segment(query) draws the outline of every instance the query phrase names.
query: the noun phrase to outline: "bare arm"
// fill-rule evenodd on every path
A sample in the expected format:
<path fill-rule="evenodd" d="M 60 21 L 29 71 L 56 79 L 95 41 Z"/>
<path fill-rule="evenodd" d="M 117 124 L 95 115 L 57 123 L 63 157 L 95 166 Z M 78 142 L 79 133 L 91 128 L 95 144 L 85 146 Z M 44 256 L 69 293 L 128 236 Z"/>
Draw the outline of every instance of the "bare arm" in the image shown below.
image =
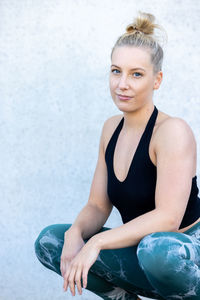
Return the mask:
<path fill-rule="evenodd" d="M 156 152 L 157 162 L 157 180 L 155 198 L 155 209 L 136 218 L 116 228 L 103 232 L 97 234 L 92 237 L 93 243 L 97 245 L 100 249 L 110 249 L 127 247 L 138 244 L 143 237 L 153 232 L 164 231 L 177 231 L 179 227 L 183 217 L 188 201 L 191 188 L 193 174 L 194 170 L 196 153 L 196 143 L 192 132 L 186 122 L 180 119 L 175 118 L 167 122 L 160 131 Z"/>
<path fill-rule="evenodd" d="M 99 148 L 99 152 L 97 164 L 91 186 L 89 198 L 87 203 L 80 212 L 77 217 L 75 221 L 71 227 L 69 232 L 73 231 L 82 236 L 83 239 L 87 239 L 100 230 L 105 223 L 109 216 L 112 210 L 113 206 L 109 199 L 107 195 L 107 171 L 105 162 L 104 149 L 104 138 L 105 134 L 109 121 L 108 119 L 104 124 L 100 140 Z"/>
<path fill-rule="evenodd" d="M 61 262 L 60 267 L 61 273 L 64 278 L 64 288 L 67 288 L 68 282 L 68 277 L 71 272 L 71 268 L 74 272 L 73 264 L 78 258 L 80 254 L 86 251 L 86 258 L 83 259 L 84 262 L 88 257 L 88 253 L 86 247 L 90 243 L 85 243 L 84 239 L 88 239 L 93 235 L 98 232 L 105 223 L 111 212 L 113 206 L 108 198 L 107 193 L 107 170 L 105 162 L 105 158 L 104 139 L 106 135 L 106 141 L 110 131 L 110 125 L 112 123 L 109 118 L 104 124 L 100 140 L 99 148 L 99 152 L 98 159 L 92 183 L 89 198 L 87 203 L 80 212 L 77 217 L 75 221 L 69 229 L 65 232 L 64 243 L 61 255 Z M 81 284 L 79 280 L 78 287 L 80 293 L 81 289 Z M 72 275 L 74 274 L 72 271 Z"/>

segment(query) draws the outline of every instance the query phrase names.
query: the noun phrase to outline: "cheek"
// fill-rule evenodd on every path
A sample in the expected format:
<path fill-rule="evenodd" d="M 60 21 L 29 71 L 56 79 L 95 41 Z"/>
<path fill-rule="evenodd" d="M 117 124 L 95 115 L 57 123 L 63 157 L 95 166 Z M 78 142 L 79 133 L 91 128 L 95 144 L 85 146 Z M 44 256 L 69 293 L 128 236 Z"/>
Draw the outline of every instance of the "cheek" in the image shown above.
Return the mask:
<path fill-rule="evenodd" d="M 142 82 L 140 83 L 142 84 L 138 84 L 137 89 L 138 91 L 145 94 L 148 93 L 153 90 L 153 82 L 149 81 L 150 80 L 146 80 Z"/>
<path fill-rule="evenodd" d="M 109 84 L 111 92 L 112 91 L 116 88 L 117 84 L 116 80 L 112 77 L 110 77 Z"/>

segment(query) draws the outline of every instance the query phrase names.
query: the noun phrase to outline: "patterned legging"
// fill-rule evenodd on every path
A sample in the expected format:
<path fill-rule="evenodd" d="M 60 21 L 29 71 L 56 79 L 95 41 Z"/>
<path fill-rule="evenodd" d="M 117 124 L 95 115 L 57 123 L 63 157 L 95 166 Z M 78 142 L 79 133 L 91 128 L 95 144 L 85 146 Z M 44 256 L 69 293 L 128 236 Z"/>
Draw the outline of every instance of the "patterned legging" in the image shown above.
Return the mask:
<path fill-rule="evenodd" d="M 175 232 L 156 232 L 148 235 L 143 238 L 138 245 L 119 249 L 111 249 L 101 250 L 97 259 L 90 269 L 88 275 L 88 280 L 87 289 L 104 299 L 119 300 L 137 299 L 137 295 L 143 296 L 156 299 L 191 299 L 200 300 L 200 221 L 191 228 L 183 233 Z M 71 224 L 54 224 L 43 229 L 35 242 L 35 248 L 36 254 L 39 260 L 43 265 L 61 275 L 60 268 L 60 258 L 64 240 L 64 232 L 70 228 Z M 100 231 L 108 230 L 111 228 L 103 227 Z"/>

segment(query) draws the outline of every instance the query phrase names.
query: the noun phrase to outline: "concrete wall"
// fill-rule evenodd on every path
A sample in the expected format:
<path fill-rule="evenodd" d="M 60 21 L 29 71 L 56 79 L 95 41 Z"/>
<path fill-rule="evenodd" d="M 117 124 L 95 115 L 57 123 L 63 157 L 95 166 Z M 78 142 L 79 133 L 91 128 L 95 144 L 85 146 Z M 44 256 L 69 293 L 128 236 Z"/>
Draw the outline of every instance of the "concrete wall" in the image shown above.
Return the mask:
<path fill-rule="evenodd" d="M 87 200 L 97 158 L 100 134 L 103 123 L 109 116 L 120 113 L 113 104 L 109 93 L 108 82 L 111 49 L 118 36 L 123 33 L 126 26 L 139 10 L 153 13 L 168 32 L 169 40 L 165 50 L 164 79 L 161 89 L 155 93 L 155 103 L 159 110 L 185 119 L 191 127 L 196 137 L 199 157 L 200 96 L 199 91 L 199 64 L 200 33 L 199 26 L 200 5 L 198 0 L 162 0 L 143 0 L 137 1 L 129 0 L 0 0 L 0 7 L 0 197 L 1 201 L 0 234 L 1 238 L 0 257 L 0 300 L 95 299 L 99 298 L 85 290 L 82 296 L 72 297 L 70 293 L 62 294 L 62 278 L 40 265 L 34 254 L 33 243 L 41 229 L 50 224 L 57 223 L 72 223 L 80 210 Z M 105 226 L 114 227 L 121 224 L 119 213 L 114 209 Z M 198 163 L 197 177 L 200 171 Z"/>

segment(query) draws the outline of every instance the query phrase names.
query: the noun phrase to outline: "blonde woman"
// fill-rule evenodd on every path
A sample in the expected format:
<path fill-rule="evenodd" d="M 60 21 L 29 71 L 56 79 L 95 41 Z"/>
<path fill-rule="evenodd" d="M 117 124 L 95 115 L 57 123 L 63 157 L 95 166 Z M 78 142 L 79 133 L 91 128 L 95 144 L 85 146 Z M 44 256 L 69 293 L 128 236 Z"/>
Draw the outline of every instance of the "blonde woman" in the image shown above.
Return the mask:
<path fill-rule="evenodd" d="M 72 295 L 75 295 L 75 284 L 80 295 L 84 287 L 104 299 L 122 300 L 135 299 L 140 295 L 156 299 L 200 299 L 200 200 L 198 196 L 196 169 L 196 143 L 192 130 L 183 119 L 171 116 L 157 109 L 153 102 L 154 90 L 159 89 L 163 76 L 162 70 L 163 50 L 155 37 L 154 32 L 160 28 L 155 22 L 153 14 L 140 13 L 133 23 L 126 27 L 126 31 L 117 41 L 113 48 L 111 57 L 110 86 L 111 95 L 116 106 L 123 113 L 110 117 L 104 124 L 101 135 L 98 160 L 90 191 L 90 195 L 87 203 L 80 212 L 73 224 L 57 224 L 49 226 L 42 230 L 35 243 L 36 255 L 43 265 L 63 276 L 65 292 L 69 286 Z M 123 225 L 113 228 L 103 227 L 111 212 L 113 205 L 118 209 L 122 217 Z"/>

